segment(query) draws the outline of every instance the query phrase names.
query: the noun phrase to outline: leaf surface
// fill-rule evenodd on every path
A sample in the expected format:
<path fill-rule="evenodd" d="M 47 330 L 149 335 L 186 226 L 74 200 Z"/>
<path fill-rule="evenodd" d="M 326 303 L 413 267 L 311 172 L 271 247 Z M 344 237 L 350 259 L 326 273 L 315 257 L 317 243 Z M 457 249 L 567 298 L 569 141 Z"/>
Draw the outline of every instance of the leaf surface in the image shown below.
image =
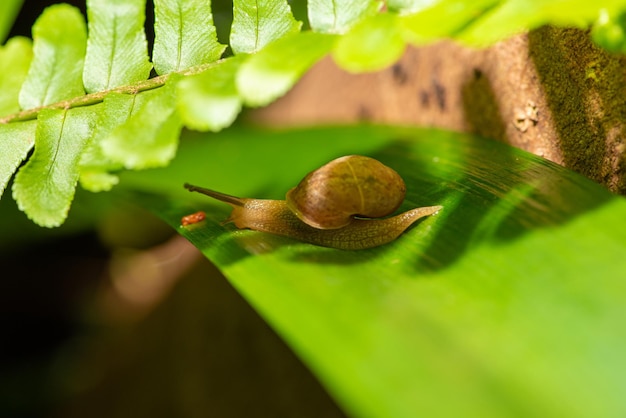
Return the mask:
<path fill-rule="evenodd" d="M 200 74 L 182 79 L 178 84 L 178 109 L 184 124 L 191 129 L 206 131 L 207 130 L 218 131 L 232 124 L 241 110 L 242 106 L 242 100 L 238 93 L 235 81 L 236 75 L 245 57 L 241 55 L 225 59 L 220 63 Z"/>
<path fill-rule="evenodd" d="M 477 0 L 472 2 L 468 2 L 461 0 L 442 0 L 436 2 L 430 7 L 421 10 L 417 13 L 402 16 L 399 20 L 405 31 L 404 34 L 406 39 L 411 42 L 418 45 L 426 44 L 438 39 L 457 36 L 465 29 L 475 21 L 481 18 L 487 13 L 498 6 L 502 0 Z M 513 34 L 512 30 L 509 34 Z"/>
<path fill-rule="evenodd" d="M 622 418 L 626 412 L 623 388 L 626 384 L 626 360 L 625 300 L 626 200 L 568 170 L 501 143 L 436 130 L 389 128 L 371 126 L 284 131 L 228 130 L 207 139 L 192 135 L 183 142 L 179 157 L 168 169 L 123 174 L 122 185 L 159 196 L 143 200 L 204 253 L 304 360 L 351 416 L 390 417 L 436 416 L 441 417 L 565 416 L 579 418 L 594 416 Z M 426 218 L 389 245 L 369 250 L 350 252 L 322 248 L 271 235 L 219 225 L 230 211 L 225 205 L 181 189 L 186 181 L 243 197 L 280 198 L 310 170 L 339 155 L 354 153 L 371 155 L 396 169 L 407 182 L 407 198 L 400 210 L 438 203 L 445 207 L 438 215 Z M 181 216 L 201 209 L 207 212 L 207 221 L 185 228 L 179 226 Z"/>
<path fill-rule="evenodd" d="M 94 130 L 93 135 L 81 157 L 80 164 L 80 176 L 79 180 L 82 187 L 93 192 L 107 191 L 118 183 L 118 177 L 111 171 L 118 171 L 124 167 L 123 163 L 113 161 L 106 156 L 102 148 L 102 142 L 108 138 L 115 130 L 126 123 L 131 115 L 133 105 L 135 101 L 135 96 L 118 93 L 110 93 L 104 98 L 98 122 Z"/>
<path fill-rule="evenodd" d="M 40 112 L 37 122 L 34 153 L 26 164 L 21 168 L 16 176 L 13 188 L 13 196 L 21 210 L 25 212 L 29 218 L 39 225 L 47 227 L 59 226 L 66 218 L 74 195 L 79 173 L 78 163 L 82 152 L 92 133 L 96 118 L 94 110 L 87 107 L 67 110 L 45 109 Z"/>
<path fill-rule="evenodd" d="M 22 37 L 14 37 L 7 42 L 0 50 L 0 115 L 6 115 L 20 110 L 19 99 L 19 95 L 21 87 L 26 77 L 32 58 L 32 44 L 29 39 Z"/>
<path fill-rule="evenodd" d="M 429 7 L 438 2 L 438 0 L 388 0 L 387 5 L 390 10 L 396 11 L 402 14 L 414 13 Z"/>
<path fill-rule="evenodd" d="M 380 2 L 376 0 L 349 0 L 345 1 L 335 0 L 309 0 L 307 4 L 309 21 L 312 29 L 318 32 L 340 34 L 344 33 L 355 23 L 367 16 L 376 13 L 380 7 Z"/>
<path fill-rule="evenodd" d="M 333 51 L 333 57 L 337 64 L 348 71 L 355 72 L 377 71 L 395 63 L 402 56 L 406 45 L 401 31 L 397 21 L 397 15 L 390 13 L 380 13 L 364 19 L 358 23 L 344 36 L 339 39 Z"/>
<path fill-rule="evenodd" d="M 101 146 L 105 156 L 113 162 L 118 163 L 129 169 L 140 169 L 156 167 L 167 165 L 174 156 L 178 145 L 178 139 L 182 125 L 180 118 L 173 105 L 176 99 L 174 82 L 169 82 L 165 87 L 149 91 L 136 95 L 121 95 L 116 98 L 124 101 L 122 109 L 128 112 L 129 117 L 124 123 L 116 127 L 106 138 L 101 141 Z"/>
<path fill-rule="evenodd" d="M 18 14 L 23 3 L 23 0 L 3 0 L 0 4 L 0 43 L 4 43 L 7 35 L 10 31 L 15 19 Z"/>
<path fill-rule="evenodd" d="M 153 53 L 154 66 L 158 74 L 164 74 L 198 65 L 215 61 L 220 58 L 226 47 L 218 42 L 211 9 L 211 2 L 204 0 L 156 0 L 155 5 L 155 43 Z"/>
<path fill-rule="evenodd" d="M 26 157 L 28 153 L 34 145 L 36 121 L 23 122 L 8 124 L 0 124 L 0 197 L 1 197 L 10 179 L 15 171 Z"/>
<path fill-rule="evenodd" d="M 311 32 L 300 32 L 285 37 L 274 42 L 258 53 L 246 60 L 242 65 L 236 76 L 237 87 L 240 94 L 248 105 L 255 106 L 260 106 L 268 104 L 287 92 L 304 73 L 316 62 L 329 53 L 335 42 L 337 36 Z"/>
<path fill-rule="evenodd" d="M 152 67 L 148 57 L 146 36 L 144 30 L 145 8 L 145 0 L 88 0 L 87 5 L 89 24 L 89 35 L 83 76 L 86 90 L 90 93 L 106 90 L 147 79 Z"/>
<path fill-rule="evenodd" d="M 257 52 L 269 43 L 289 33 L 298 32 L 301 26 L 301 22 L 295 20 L 286 0 L 234 0 L 233 5 L 233 20 L 230 37 L 231 48 L 236 54 Z"/>
<path fill-rule="evenodd" d="M 33 60 L 30 66 L 27 77 L 21 89 L 19 97 L 20 106 L 25 109 L 42 106 L 78 96 L 84 95 L 82 74 L 86 45 L 86 26 L 83 16 L 77 8 L 66 4 L 58 4 L 46 8 L 33 27 Z"/>

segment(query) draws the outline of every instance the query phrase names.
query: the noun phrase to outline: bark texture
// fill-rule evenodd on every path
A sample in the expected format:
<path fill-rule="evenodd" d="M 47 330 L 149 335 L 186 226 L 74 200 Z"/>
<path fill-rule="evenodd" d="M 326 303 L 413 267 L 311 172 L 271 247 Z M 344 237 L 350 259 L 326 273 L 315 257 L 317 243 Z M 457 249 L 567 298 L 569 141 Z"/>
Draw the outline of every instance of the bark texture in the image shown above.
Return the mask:
<path fill-rule="evenodd" d="M 270 106 L 252 112 L 250 117 L 257 122 L 281 126 L 354 122 L 358 120 L 440 127 L 454 130 L 472 132 L 506 142 L 566 166 L 604 185 L 614 192 L 626 194 L 626 57 L 607 53 L 592 42 L 587 32 L 581 30 L 545 27 L 529 33 L 518 35 L 486 49 L 470 49 L 447 40 L 421 48 L 409 48 L 399 62 L 384 71 L 366 74 L 350 74 L 339 69 L 329 57 L 321 61 L 285 96 Z"/>

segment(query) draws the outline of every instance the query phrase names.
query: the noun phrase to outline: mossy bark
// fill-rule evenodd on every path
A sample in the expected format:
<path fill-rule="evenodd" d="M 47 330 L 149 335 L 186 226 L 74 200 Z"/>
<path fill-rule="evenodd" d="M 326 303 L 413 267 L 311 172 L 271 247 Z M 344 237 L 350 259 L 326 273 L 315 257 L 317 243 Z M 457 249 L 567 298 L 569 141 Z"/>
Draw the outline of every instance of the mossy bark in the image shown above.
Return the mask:
<path fill-rule="evenodd" d="M 284 97 L 270 106 L 253 112 L 251 116 L 254 120 L 275 125 L 297 125 L 353 122 L 358 120 L 431 126 L 476 133 L 506 142 L 571 168 L 618 193 L 626 194 L 626 56 L 610 54 L 594 44 L 584 30 L 544 27 L 526 34 L 520 34 L 486 49 L 471 49 L 446 40 L 420 48 L 408 48 L 402 59 L 390 68 L 379 72 L 366 74 L 350 74 L 337 68 L 330 57 L 321 61 Z"/>

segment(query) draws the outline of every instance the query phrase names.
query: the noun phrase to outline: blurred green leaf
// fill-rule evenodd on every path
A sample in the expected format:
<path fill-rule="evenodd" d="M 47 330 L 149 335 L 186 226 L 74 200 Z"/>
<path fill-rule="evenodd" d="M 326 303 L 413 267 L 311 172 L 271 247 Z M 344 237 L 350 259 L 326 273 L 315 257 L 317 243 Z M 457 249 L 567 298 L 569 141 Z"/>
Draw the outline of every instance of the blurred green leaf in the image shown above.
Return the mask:
<path fill-rule="evenodd" d="M 23 0 L 3 0 L 0 4 L 0 44 L 4 42 L 13 25 L 15 19 L 18 14 L 23 3 Z"/>
<path fill-rule="evenodd" d="M 0 124 L 0 197 L 1 197 L 12 175 L 26 157 L 28 153 L 33 147 L 35 136 L 36 121 L 29 121 L 20 123 L 6 124 Z"/>
<path fill-rule="evenodd" d="M 100 142 L 105 157 L 130 169 L 140 169 L 156 167 L 166 165 L 175 156 L 178 143 L 178 139 L 182 125 L 180 118 L 174 106 L 176 98 L 175 93 L 175 82 L 169 82 L 165 87 L 144 92 L 137 95 L 116 95 L 114 100 L 125 101 L 119 104 L 119 109 L 128 109 L 129 118 L 115 129 Z"/>
<path fill-rule="evenodd" d="M 245 57 L 241 55 L 228 58 L 200 74 L 182 79 L 178 84 L 178 109 L 184 125 L 192 129 L 205 131 L 207 130 L 218 131 L 232 124 L 241 110 L 242 106 L 242 100 L 239 95 L 235 83 L 235 77 Z"/>
<path fill-rule="evenodd" d="M 438 2 L 438 0 L 387 0 L 387 6 L 390 10 L 395 11 L 401 14 L 415 13 L 428 7 Z"/>
<path fill-rule="evenodd" d="M 287 34 L 299 31 L 302 23 L 294 19 L 289 6 L 286 0 L 233 0 L 233 21 L 230 36 L 231 49 L 237 54 L 244 53 L 256 53 L 269 43 Z"/>
<path fill-rule="evenodd" d="M 425 129 L 388 128 L 367 126 L 284 131 L 242 130 L 232 129 L 206 138 L 192 135 L 183 141 L 179 157 L 168 169 L 123 174 L 122 186 L 154 195 L 139 198 L 203 251 L 312 369 L 351 416 L 384 417 L 507 417 L 512 416 L 623 417 L 626 411 L 623 389 L 626 384 L 626 332 L 622 325 L 626 319 L 624 275 L 626 244 L 626 201 L 573 172 L 507 145 L 465 135 Z M 187 181 L 246 197 L 279 198 L 305 174 L 337 155 L 355 153 L 373 156 L 397 170 L 407 182 L 407 199 L 400 209 L 441 203 L 445 207 L 438 215 L 424 219 L 393 243 L 375 249 L 350 252 L 317 247 L 281 237 L 219 225 L 230 211 L 225 205 L 183 190 L 182 183 Z M 185 228 L 179 227 L 180 216 L 201 209 L 207 212 L 207 221 Z"/>
<path fill-rule="evenodd" d="M 237 88 L 245 103 L 252 106 L 260 106 L 268 104 L 287 92 L 304 73 L 308 69 L 330 51 L 336 40 L 336 36 L 312 32 L 301 32 L 286 36 L 270 44 L 266 48 L 245 61 L 236 76 Z"/>
<path fill-rule="evenodd" d="M 78 108 L 67 110 L 45 109 L 40 112 L 37 122 L 35 141 L 35 149 L 32 156 L 16 175 L 13 191 L 13 196 L 21 210 L 25 212 L 29 218 L 39 225 L 47 227 L 59 226 L 66 218 L 74 195 L 79 173 L 78 166 L 79 159 L 87 141 L 91 136 L 96 117 L 92 108 Z"/>
<path fill-rule="evenodd" d="M 600 11 L 598 19 L 592 28 L 592 38 L 597 44 L 612 52 L 626 54 L 626 9 L 617 14 L 611 14 L 605 9 Z"/>
<path fill-rule="evenodd" d="M 407 30 L 405 34 L 408 41 L 418 44 L 429 42 L 435 39 L 452 37 L 459 41 L 476 46 L 486 46 L 520 32 L 531 30 L 547 24 L 566 27 L 586 28 L 597 20 L 601 13 L 617 15 L 625 10 L 624 2 L 620 0 L 610 0 L 599 3 L 590 2 L 583 0 L 534 0 L 530 2 L 526 0 L 482 0 L 473 2 L 462 0 L 439 0 L 430 6 L 411 15 L 403 16 L 402 22 Z"/>
<path fill-rule="evenodd" d="M 87 7 L 89 22 L 89 35 L 83 76 L 86 90 L 91 93 L 106 90 L 147 79 L 153 66 L 149 62 L 146 37 L 144 31 L 145 7 L 145 0 L 87 0 Z"/>
<path fill-rule="evenodd" d="M 215 61 L 220 58 L 226 47 L 217 41 L 216 29 L 213 23 L 210 1 L 202 0 L 155 0 L 155 43 L 153 53 L 153 60 L 157 74 L 163 74 L 184 69 L 201 64 Z"/>
<path fill-rule="evenodd" d="M 366 16 L 376 13 L 381 8 L 381 2 L 377 0 L 349 0 L 345 1 L 325 0 L 309 0 L 307 3 L 309 21 L 312 29 L 317 32 L 340 34 L 346 32 L 355 23 Z"/>
<path fill-rule="evenodd" d="M 14 37 L 7 42 L 7 44 L 0 49 L 0 115 L 5 115 L 20 110 L 19 101 L 19 94 L 22 84 L 26 77 L 32 58 L 32 44 L 29 39 L 22 37 Z"/>
<path fill-rule="evenodd" d="M 364 19 L 358 23 L 344 36 L 339 39 L 333 51 L 333 57 L 339 66 L 351 72 L 377 71 L 395 63 L 402 55 L 406 46 L 403 36 L 397 21 L 397 15 L 390 13 L 380 13 Z"/>
<path fill-rule="evenodd" d="M 27 109 L 42 106 L 78 96 L 84 95 L 82 74 L 86 45 L 86 25 L 82 15 L 78 9 L 66 4 L 58 4 L 46 8 L 33 27 L 33 60 L 30 66 L 27 77 L 21 89 L 19 97 L 20 107 Z"/>
<path fill-rule="evenodd" d="M 458 0 L 442 0 L 434 2 L 432 6 L 419 11 L 418 13 L 407 15 L 402 17 L 397 21 L 404 27 L 406 40 L 419 45 L 428 43 L 438 39 L 445 38 L 454 37 L 460 33 L 468 26 L 502 3 L 502 0 L 478 0 L 474 1 Z"/>

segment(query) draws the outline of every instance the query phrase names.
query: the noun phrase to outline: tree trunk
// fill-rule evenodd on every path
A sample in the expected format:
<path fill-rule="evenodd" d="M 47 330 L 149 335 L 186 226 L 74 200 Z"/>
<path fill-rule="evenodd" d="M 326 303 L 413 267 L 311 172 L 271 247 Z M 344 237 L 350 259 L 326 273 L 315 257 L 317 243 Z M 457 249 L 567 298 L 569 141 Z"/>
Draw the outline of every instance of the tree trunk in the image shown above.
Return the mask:
<path fill-rule="evenodd" d="M 402 59 L 390 68 L 379 72 L 366 74 L 350 74 L 337 68 L 330 57 L 322 60 L 284 97 L 268 107 L 254 111 L 250 117 L 258 122 L 282 126 L 366 121 L 431 126 L 476 133 L 511 144 L 568 167 L 604 185 L 616 193 L 626 194 L 625 152 L 626 148 L 626 56 L 608 53 L 591 42 L 587 31 L 545 27 L 526 34 L 517 35 L 486 49 L 471 49 L 446 40 L 420 48 L 408 48 Z"/>

